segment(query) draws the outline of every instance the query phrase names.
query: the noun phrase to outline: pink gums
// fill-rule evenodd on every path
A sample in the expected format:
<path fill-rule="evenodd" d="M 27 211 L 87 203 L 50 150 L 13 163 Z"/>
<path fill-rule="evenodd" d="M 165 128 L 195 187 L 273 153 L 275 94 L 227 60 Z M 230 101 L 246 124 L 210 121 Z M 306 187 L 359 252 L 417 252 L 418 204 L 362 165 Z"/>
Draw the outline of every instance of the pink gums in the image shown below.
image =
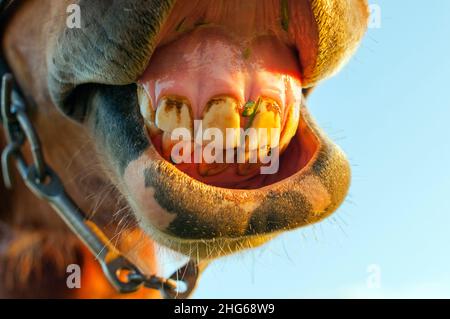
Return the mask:
<path fill-rule="evenodd" d="M 157 48 L 150 61 L 149 66 L 140 80 L 150 97 L 154 108 L 161 98 L 168 95 L 184 96 L 190 101 L 193 109 L 194 119 L 200 119 L 205 105 L 212 98 L 219 95 L 227 95 L 235 97 L 242 104 L 250 100 L 254 101 L 260 96 L 265 96 L 277 100 L 282 107 L 298 102 L 301 98 L 300 68 L 296 53 L 276 38 L 266 35 L 255 38 L 245 39 L 230 36 L 226 31 L 219 27 L 200 27 L 172 42 L 162 47 Z"/>

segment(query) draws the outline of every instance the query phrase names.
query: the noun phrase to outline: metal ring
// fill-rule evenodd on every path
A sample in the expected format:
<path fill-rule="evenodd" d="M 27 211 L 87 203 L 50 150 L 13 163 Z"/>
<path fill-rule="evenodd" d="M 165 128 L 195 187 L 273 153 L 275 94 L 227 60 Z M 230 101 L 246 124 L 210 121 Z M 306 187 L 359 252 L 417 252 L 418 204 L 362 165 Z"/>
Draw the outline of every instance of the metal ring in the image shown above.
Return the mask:
<path fill-rule="evenodd" d="M 105 276 L 106 275 L 110 282 L 120 293 L 129 293 L 137 291 L 141 287 L 143 283 L 144 278 L 143 276 L 137 267 L 122 256 L 119 256 L 114 259 L 108 262 L 100 260 Z M 128 280 L 128 282 L 125 282 L 118 277 L 118 272 L 125 270 L 129 271 L 137 275 L 136 276 L 140 275 L 142 277 L 142 281 L 135 277 L 134 280 Z"/>
<path fill-rule="evenodd" d="M 169 279 L 175 282 L 176 289 L 174 289 L 171 287 L 163 287 L 162 291 L 164 298 L 169 299 L 187 299 L 192 293 L 195 289 L 197 285 L 198 279 L 200 272 L 199 265 L 195 262 L 191 260 L 187 264 L 176 271 Z M 181 292 L 179 289 L 180 285 L 178 283 L 182 282 L 186 285 L 186 290 Z"/>

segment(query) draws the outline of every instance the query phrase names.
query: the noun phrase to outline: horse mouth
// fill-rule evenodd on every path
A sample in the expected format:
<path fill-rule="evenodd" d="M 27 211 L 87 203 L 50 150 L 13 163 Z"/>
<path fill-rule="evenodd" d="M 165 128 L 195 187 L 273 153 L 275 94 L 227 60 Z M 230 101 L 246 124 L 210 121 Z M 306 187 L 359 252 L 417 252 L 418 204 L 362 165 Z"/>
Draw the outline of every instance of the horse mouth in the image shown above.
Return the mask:
<path fill-rule="evenodd" d="M 184 25 L 199 18 L 184 18 L 174 10 L 166 22 L 150 61 L 137 86 L 139 106 L 150 146 L 142 156 L 127 167 L 124 174 L 131 205 L 139 216 L 140 224 L 151 236 L 161 243 L 185 254 L 208 258 L 227 254 L 239 249 L 257 246 L 281 232 L 316 223 L 331 214 L 341 203 L 347 192 L 350 176 L 348 164 L 342 151 L 321 132 L 307 111 L 302 93 L 302 70 L 297 47 L 276 32 L 245 32 L 227 25 L 205 22 L 179 32 Z M 136 183 L 138 172 L 144 169 L 145 187 Z M 208 142 L 219 142 L 207 155 Z M 246 134 L 254 129 L 255 135 Z M 267 131 L 263 137 L 260 130 Z"/>
<path fill-rule="evenodd" d="M 161 156 L 190 177 L 206 185 L 230 189 L 259 189 L 281 181 L 293 175 L 308 164 L 318 148 L 318 141 L 300 115 L 303 102 L 302 89 L 302 72 L 298 54 L 298 48 L 281 33 L 259 23 L 237 30 L 234 25 L 209 16 L 207 10 L 203 15 L 181 5 L 174 9 L 165 24 L 148 65 L 138 82 L 138 97 L 140 109 L 151 142 Z M 235 16 L 235 23 L 243 19 Z M 276 23 L 267 18 L 266 23 Z M 258 34 L 258 28 L 265 31 Z M 179 133 L 185 133 L 180 140 Z"/>
<path fill-rule="evenodd" d="M 142 156 L 130 163 L 124 174 L 129 196 L 143 228 L 160 243 L 187 254 L 203 258 L 209 258 L 231 253 L 237 250 L 258 246 L 279 233 L 318 222 L 332 213 L 344 199 L 348 188 L 350 176 L 348 164 L 343 152 L 323 134 L 307 111 L 302 94 L 301 76 L 294 50 L 274 37 L 264 36 L 248 44 L 254 53 L 254 60 L 241 54 L 241 46 L 235 42 L 220 28 L 207 26 L 193 31 L 156 49 L 147 69 L 138 81 L 137 90 L 139 107 L 150 146 Z M 205 152 L 213 141 L 213 160 L 207 163 Z M 219 46 L 226 57 L 233 57 L 231 68 L 229 59 L 215 56 Z M 258 155 L 275 155 L 265 164 Z M 136 183 L 143 169 L 144 187 Z M 272 60 L 274 48 L 283 59 Z M 205 140 L 208 130 L 218 134 Z M 257 154 L 252 163 L 249 159 L 252 149 Z M 261 136 L 258 130 L 267 130 L 266 140 Z M 177 130 L 187 133 L 177 140 Z M 215 58 L 211 62 L 205 61 L 207 56 Z M 256 130 L 254 135 L 247 134 L 252 128 Z M 228 128 L 236 134 L 226 135 Z M 217 68 L 224 70 L 216 77 Z M 224 77 L 235 80 L 223 82 Z M 250 104 L 252 112 L 245 108 Z"/>
<path fill-rule="evenodd" d="M 187 1 L 176 1 L 173 6 L 151 8 L 136 6 L 126 14 L 127 22 L 114 26 L 116 6 L 106 7 L 108 13 L 100 25 L 92 22 L 81 34 L 81 47 L 89 52 L 73 59 L 70 50 L 80 50 L 69 42 L 77 30 L 66 30 L 53 55 L 49 79 L 53 100 L 68 116 L 88 122 L 112 171 L 113 181 L 127 199 L 141 227 L 156 241 L 188 255 L 204 258 L 219 256 L 261 244 L 279 233 L 318 222 L 333 213 L 346 197 L 350 182 L 350 169 L 345 154 L 320 130 L 307 110 L 302 92 L 335 73 L 356 48 L 365 28 L 366 17 L 364 1 L 335 2 L 336 8 L 308 1 L 214 1 L 198 0 L 195 5 Z M 210 141 L 222 141 L 209 155 L 219 156 L 219 160 L 207 160 L 208 129 L 220 134 L 210 134 Z M 104 44 L 105 50 L 96 50 L 94 36 Z M 101 10 L 90 9 L 91 18 L 102 16 Z M 254 144 L 245 134 L 254 129 Z M 256 159 L 250 160 L 254 150 L 258 150 Z M 196 140 L 197 132 L 203 132 L 201 140 Z M 237 132 L 229 138 L 227 129 Z M 327 32 L 331 27 L 339 37 Z M 105 33 L 109 28 L 117 32 Z"/>

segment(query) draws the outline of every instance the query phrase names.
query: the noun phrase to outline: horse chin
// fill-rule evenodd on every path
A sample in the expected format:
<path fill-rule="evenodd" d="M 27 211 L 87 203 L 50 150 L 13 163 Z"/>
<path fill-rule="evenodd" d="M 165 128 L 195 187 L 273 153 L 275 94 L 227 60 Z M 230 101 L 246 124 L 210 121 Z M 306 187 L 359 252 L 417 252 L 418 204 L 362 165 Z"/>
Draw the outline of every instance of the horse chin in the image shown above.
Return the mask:
<path fill-rule="evenodd" d="M 142 223 L 141 226 L 144 231 L 154 240 L 161 245 L 196 260 L 208 260 L 217 258 L 232 254 L 249 249 L 256 248 L 268 242 L 278 234 L 257 235 L 234 238 L 217 238 L 201 240 L 203 239 L 183 239 L 169 235 L 157 229 L 150 223 Z"/>

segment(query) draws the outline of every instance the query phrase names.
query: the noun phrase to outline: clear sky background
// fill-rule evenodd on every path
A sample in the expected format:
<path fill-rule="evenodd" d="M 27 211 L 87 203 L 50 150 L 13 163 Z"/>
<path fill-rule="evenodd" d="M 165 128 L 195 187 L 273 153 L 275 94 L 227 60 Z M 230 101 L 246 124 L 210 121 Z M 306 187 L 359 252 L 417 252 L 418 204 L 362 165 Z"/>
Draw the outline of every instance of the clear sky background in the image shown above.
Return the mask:
<path fill-rule="evenodd" d="M 194 296 L 198 298 L 343 298 L 450 297 L 450 20 L 450 1 L 444 0 L 419 1 L 379 0 L 370 2 L 380 5 L 382 12 L 381 29 L 370 29 L 359 51 L 340 74 L 322 84 L 310 98 L 309 109 L 320 125 L 347 153 L 353 167 L 353 179 L 349 198 L 331 218 L 315 226 L 284 234 L 262 248 L 218 260 L 207 269 Z"/>

